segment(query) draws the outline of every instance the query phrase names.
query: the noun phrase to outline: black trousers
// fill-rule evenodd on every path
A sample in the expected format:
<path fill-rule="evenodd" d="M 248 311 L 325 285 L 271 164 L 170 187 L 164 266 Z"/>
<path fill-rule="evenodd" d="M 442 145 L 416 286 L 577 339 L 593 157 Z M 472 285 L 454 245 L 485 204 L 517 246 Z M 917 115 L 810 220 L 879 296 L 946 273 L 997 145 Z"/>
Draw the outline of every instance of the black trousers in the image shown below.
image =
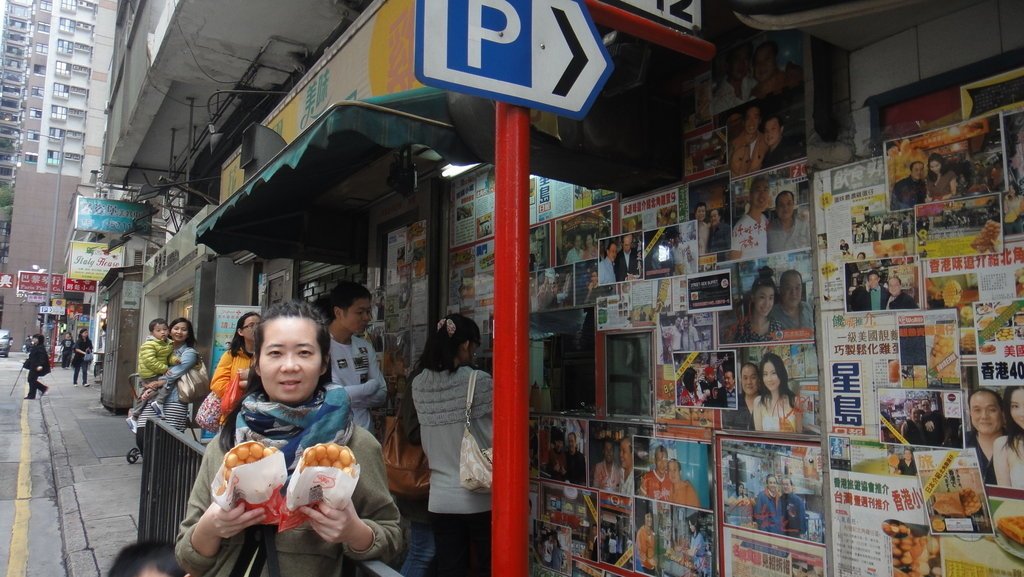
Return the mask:
<path fill-rule="evenodd" d="M 39 375 L 34 371 L 30 371 L 28 375 L 29 392 L 26 398 L 31 399 L 35 399 L 37 395 L 37 391 L 41 394 L 47 390 L 48 390 L 48 386 L 45 385 L 38 381 Z"/>
<path fill-rule="evenodd" d="M 438 574 L 447 577 L 464 577 L 470 574 L 470 549 L 474 550 L 475 570 L 473 576 L 484 577 L 491 575 L 491 511 L 473 514 L 446 514 L 430 513 L 430 518 L 434 533 L 436 552 L 435 556 Z"/>
<path fill-rule="evenodd" d="M 62 368 L 67 369 L 70 365 L 73 354 L 72 348 L 62 352 L 61 358 L 61 362 Z"/>

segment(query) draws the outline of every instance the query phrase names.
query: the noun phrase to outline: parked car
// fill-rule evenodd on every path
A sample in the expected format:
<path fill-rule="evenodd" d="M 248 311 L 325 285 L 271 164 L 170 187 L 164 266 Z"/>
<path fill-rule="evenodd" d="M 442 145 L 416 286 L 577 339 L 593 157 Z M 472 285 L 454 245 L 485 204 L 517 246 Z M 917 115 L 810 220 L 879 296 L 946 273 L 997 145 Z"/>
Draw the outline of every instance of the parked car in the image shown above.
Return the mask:
<path fill-rule="evenodd" d="M 0 356 L 5 357 L 9 357 L 9 353 L 11 348 L 12 341 L 12 337 L 10 331 L 5 329 L 0 329 Z"/>

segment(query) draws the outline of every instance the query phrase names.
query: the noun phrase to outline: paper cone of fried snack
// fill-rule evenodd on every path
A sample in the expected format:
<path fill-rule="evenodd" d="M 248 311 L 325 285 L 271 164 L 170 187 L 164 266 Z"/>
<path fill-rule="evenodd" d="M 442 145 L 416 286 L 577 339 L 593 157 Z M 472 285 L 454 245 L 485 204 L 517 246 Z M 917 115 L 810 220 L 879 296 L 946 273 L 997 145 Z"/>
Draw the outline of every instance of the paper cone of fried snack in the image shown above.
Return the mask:
<path fill-rule="evenodd" d="M 257 442 L 251 441 L 237 445 L 226 454 L 211 487 L 214 502 L 218 503 L 224 510 L 229 510 L 239 502 L 255 505 L 263 504 L 274 498 L 287 479 L 287 468 L 283 453 L 274 447 L 266 447 Z"/>

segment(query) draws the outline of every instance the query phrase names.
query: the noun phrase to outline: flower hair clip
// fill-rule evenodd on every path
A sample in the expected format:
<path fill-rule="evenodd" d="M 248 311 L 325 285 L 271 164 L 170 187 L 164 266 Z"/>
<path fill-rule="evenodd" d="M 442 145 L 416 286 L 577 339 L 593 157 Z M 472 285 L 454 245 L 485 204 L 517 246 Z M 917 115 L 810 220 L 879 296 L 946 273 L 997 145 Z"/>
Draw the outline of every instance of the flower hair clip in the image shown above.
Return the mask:
<path fill-rule="evenodd" d="M 437 331 L 441 331 L 443 327 L 446 328 L 449 338 L 453 337 L 455 333 L 456 329 L 455 324 L 450 318 L 445 317 L 440 320 L 437 324 Z"/>

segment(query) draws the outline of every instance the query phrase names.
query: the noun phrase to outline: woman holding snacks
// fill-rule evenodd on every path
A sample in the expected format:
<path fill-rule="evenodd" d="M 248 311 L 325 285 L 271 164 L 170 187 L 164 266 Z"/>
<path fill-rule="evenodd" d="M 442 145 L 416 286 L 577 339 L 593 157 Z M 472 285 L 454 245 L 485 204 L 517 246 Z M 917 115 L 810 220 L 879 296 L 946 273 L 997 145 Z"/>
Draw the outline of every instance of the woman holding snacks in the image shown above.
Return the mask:
<path fill-rule="evenodd" d="M 434 532 L 438 574 L 447 577 L 460 577 L 468 574 L 471 545 L 478 565 L 474 575 L 485 576 L 491 575 L 491 493 L 477 493 L 462 488 L 459 474 L 460 450 L 466 419 L 466 403 L 470 379 L 475 371 L 471 366 L 475 351 L 480 343 L 480 330 L 473 320 L 456 313 L 442 318 L 428 337 L 416 369 L 419 373 L 412 381 L 412 393 L 421 428 L 421 442 L 431 468 L 431 478 L 428 507 Z M 481 371 L 477 372 L 470 416 L 470 429 L 482 449 L 492 446 L 493 420 L 493 382 L 491 376 Z"/>
<path fill-rule="evenodd" d="M 194 576 L 228 577 L 237 569 L 241 572 L 254 560 L 260 565 L 246 574 L 261 575 L 266 563 L 268 572 L 286 575 L 342 576 L 341 555 L 355 559 L 388 558 L 400 548 L 402 539 L 398 511 L 388 489 L 380 446 L 370 433 L 352 423 L 349 399 L 343 387 L 330 382 L 329 359 L 329 334 L 320 315 L 307 303 L 295 301 L 274 306 L 256 330 L 254 363 L 246 395 L 228 418 L 218 437 L 207 446 L 176 543 L 176 554 L 180 564 Z M 226 455 L 234 446 L 255 441 L 283 456 L 288 475 L 294 473 L 306 449 L 324 442 L 347 446 L 361 470 L 351 498 L 333 507 L 324 502 L 298 508 L 295 512 L 305 515 L 309 521 L 279 534 L 273 525 L 263 525 L 267 515 L 264 507 L 248 510 L 239 503 L 227 510 L 214 502 L 211 489 Z"/>

